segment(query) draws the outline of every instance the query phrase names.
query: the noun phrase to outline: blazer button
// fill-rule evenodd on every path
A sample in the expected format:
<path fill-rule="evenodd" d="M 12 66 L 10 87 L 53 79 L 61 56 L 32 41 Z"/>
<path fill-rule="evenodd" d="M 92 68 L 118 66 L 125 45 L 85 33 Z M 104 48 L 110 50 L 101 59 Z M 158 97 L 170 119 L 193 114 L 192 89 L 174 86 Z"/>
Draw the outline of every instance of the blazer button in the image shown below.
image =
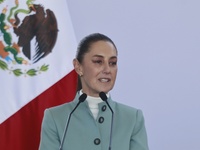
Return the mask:
<path fill-rule="evenodd" d="M 105 111 L 107 107 L 108 106 L 104 105 L 102 107 L 102 111 Z"/>
<path fill-rule="evenodd" d="M 95 145 L 99 145 L 101 142 L 99 138 L 96 138 L 94 141 L 94 143 Z"/>
<path fill-rule="evenodd" d="M 98 123 L 103 123 L 104 121 L 104 117 L 100 117 L 98 121 L 100 122 Z"/>

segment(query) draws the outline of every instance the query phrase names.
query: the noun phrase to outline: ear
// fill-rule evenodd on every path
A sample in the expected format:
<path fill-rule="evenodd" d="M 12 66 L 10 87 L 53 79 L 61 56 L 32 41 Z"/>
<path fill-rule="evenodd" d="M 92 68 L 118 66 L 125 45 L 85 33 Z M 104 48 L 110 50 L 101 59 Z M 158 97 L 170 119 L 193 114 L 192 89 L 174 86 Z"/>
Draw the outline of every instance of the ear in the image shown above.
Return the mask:
<path fill-rule="evenodd" d="M 83 75 L 81 67 L 81 65 L 77 59 L 73 59 L 73 62 L 74 68 L 78 75 L 81 76 Z"/>

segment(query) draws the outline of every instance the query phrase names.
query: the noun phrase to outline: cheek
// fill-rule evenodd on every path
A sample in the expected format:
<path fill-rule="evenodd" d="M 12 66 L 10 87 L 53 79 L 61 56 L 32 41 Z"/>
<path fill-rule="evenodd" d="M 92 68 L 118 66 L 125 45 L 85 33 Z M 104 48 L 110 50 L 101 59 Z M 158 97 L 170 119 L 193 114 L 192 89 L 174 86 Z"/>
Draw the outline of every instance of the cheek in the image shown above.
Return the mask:
<path fill-rule="evenodd" d="M 88 67 L 88 68 L 84 70 L 84 74 L 87 79 L 90 80 L 94 78 L 98 75 L 98 70 L 97 70 L 93 68 Z"/>
<path fill-rule="evenodd" d="M 114 78 L 115 77 L 117 76 L 117 69 L 118 68 L 114 69 L 112 73 Z"/>

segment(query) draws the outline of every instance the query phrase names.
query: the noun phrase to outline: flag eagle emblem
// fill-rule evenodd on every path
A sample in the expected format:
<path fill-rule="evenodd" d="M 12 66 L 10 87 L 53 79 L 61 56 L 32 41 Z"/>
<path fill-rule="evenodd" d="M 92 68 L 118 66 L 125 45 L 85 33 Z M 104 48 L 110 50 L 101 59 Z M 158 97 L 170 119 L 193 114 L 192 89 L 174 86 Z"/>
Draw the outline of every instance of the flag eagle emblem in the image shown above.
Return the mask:
<path fill-rule="evenodd" d="M 49 65 L 44 64 L 40 67 L 28 69 L 23 71 L 19 66 L 26 65 L 34 64 L 42 59 L 52 52 L 54 46 L 57 40 L 58 28 L 56 17 L 53 11 L 49 9 L 45 9 L 41 4 L 34 4 L 34 0 L 26 0 L 26 8 L 19 8 L 19 1 L 15 0 L 14 5 L 9 7 L 8 5 L 3 8 L 0 13 L 0 69 L 10 71 L 8 72 L 12 73 L 17 76 L 26 75 L 30 76 L 34 76 L 40 73 L 48 70 Z M 15 66 L 9 68 L 10 65 Z M 34 42 L 34 44 L 30 44 Z"/>

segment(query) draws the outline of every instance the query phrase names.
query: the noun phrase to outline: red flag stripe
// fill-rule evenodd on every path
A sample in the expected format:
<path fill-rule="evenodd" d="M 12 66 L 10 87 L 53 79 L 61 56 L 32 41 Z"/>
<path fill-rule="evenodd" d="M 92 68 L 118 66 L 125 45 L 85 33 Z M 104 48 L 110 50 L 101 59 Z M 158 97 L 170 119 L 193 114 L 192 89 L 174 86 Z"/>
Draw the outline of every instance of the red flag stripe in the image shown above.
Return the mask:
<path fill-rule="evenodd" d="M 39 143 L 40 139 L 40 134 L 42 118 L 43 118 L 44 111 L 46 108 L 62 104 L 70 101 L 74 98 L 76 91 L 77 79 L 77 75 L 75 71 L 73 70 L 67 75 L 48 89 L 34 99 L 5 121 L 0 125 L 0 150 L 38 150 Z"/>

